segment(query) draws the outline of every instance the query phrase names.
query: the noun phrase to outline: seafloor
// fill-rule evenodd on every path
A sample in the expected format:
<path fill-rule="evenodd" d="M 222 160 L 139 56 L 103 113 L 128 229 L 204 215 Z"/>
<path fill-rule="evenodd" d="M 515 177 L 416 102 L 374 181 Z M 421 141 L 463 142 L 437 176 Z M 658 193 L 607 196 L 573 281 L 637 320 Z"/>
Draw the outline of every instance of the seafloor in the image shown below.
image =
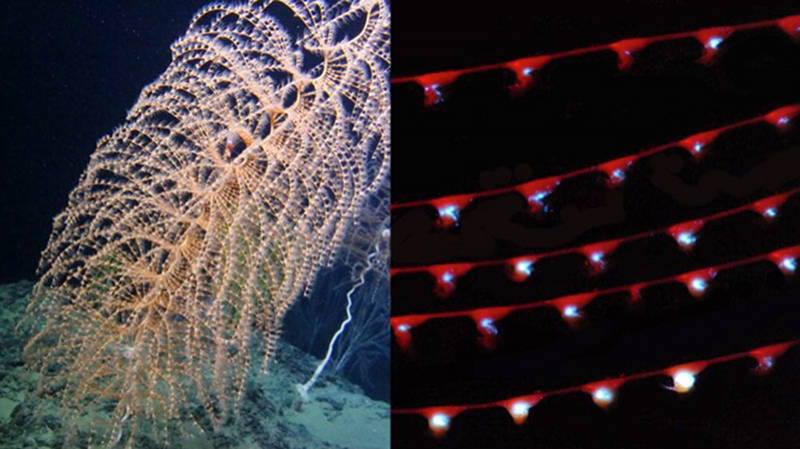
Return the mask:
<path fill-rule="evenodd" d="M 248 387 L 241 409 L 241 418 L 231 427 L 193 439 L 173 441 L 169 448 L 204 449 L 219 448 L 246 449 L 380 449 L 389 447 L 390 416 L 389 404 L 373 400 L 363 394 L 360 388 L 335 375 L 323 374 L 317 384 L 310 392 L 311 399 L 298 412 L 293 405 L 298 400 L 294 385 L 304 382 L 313 371 L 318 360 L 282 341 L 272 363 L 269 374 L 253 380 Z M 28 397 L 34 386 L 31 374 L 26 370 L 21 358 L 22 339 L 14 335 L 14 326 L 23 315 L 33 285 L 28 281 L 21 281 L 13 284 L 0 285 L 0 341 L 3 349 L 0 355 L 0 448 L 19 449 L 28 448 L 47 449 L 66 448 L 60 436 L 61 420 L 55 407 L 48 407 L 42 419 L 37 421 L 32 418 L 32 400 Z M 137 441 L 137 447 L 144 443 Z"/>

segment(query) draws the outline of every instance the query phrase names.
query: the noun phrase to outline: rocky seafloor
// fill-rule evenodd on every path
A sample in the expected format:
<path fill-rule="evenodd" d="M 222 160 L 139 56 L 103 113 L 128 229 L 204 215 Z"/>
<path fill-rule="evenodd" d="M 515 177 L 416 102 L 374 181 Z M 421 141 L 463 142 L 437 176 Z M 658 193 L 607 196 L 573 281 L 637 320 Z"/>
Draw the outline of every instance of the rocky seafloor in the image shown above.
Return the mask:
<path fill-rule="evenodd" d="M 334 374 L 324 374 L 310 392 L 311 400 L 303 404 L 299 412 L 295 406 L 298 398 L 294 385 L 305 382 L 315 368 L 318 360 L 288 344 L 281 343 L 268 375 L 262 376 L 249 383 L 241 408 L 240 418 L 232 425 L 211 434 L 202 435 L 192 440 L 177 440 L 170 443 L 169 448 L 206 449 L 378 449 L 389 447 L 390 412 L 389 404 L 371 399 L 363 394 L 359 387 Z M 41 419 L 33 420 L 31 392 L 34 386 L 33 376 L 25 368 L 20 354 L 25 341 L 14 334 L 14 327 L 24 313 L 33 286 L 28 280 L 0 286 L 0 340 L 3 349 L 0 355 L 0 449 L 70 449 L 77 446 L 66 446 L 60 435 L 62 424 L 57 407 L 47 407 Z M 165 447 L 136 440 L 135 447 L 149 446 L 154 449 Z"/>

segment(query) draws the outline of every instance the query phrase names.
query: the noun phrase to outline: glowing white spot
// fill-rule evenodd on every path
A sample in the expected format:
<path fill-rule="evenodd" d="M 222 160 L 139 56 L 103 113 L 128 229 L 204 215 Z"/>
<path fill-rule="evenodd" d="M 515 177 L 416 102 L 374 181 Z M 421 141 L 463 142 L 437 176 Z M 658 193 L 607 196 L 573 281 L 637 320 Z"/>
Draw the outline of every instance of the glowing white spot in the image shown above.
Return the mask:
<path fill-rule="evenodd" d="M 524 421 L 528 416 L 531 405 L 524 401 L 519 401 L 514 403 L 511 407 L 510 413 L 515 422 L 520 423 Z"/>
<path fill-rule="evenodd" d="M 435 432 L 441 432 L 449 429 L 450 417 L 442 413 L 437 413 L 430 417 L 429 423 L 429 427 Z"/>
<path fill-rule="evenodd" d="M 604 253 L 601 251 L 597 251 L 593 253 L 592 253 L 590 257 L 591 261 L 598 264 L 603 262 Z"/>
<path fill-rule="evenodd" d="M 707 284 L 705 280 L 701 278 L 696 278 L 691 281 L 691 286 L 692 290 L 699 292 L 703 292 L 707 288 Z"/>
<path fill-rule="evenodd" d="M 550 191 L 540 191 L 533 194 L 528 198 L 529 202 L 535 202 L 541 204 L 545 198 L 549 195 Z"/>
<path fill-rule="evenodd" d="M 443 282 L 448 283 L 452 283 L 454 280 L 454 275 L 452 272 L 448 271 L 443 273 L 441 277 Z"/>
<path fill-rule="evenodd" d="M 708 47 L 714 50 L 717 50 L 719 46 L 723 41 L 724 39 L 720 37 L 714 36 L 716 37 L 712 37 L 708 40 L 707 45 Z"/>
<path fill-rule="evenodd" d="M 704 144 L 702 142 L 698 141 L 694 144 L 693 148 L 696 153 L 700 153 L 703 149 L 704 148 Z"/>
<path fill-rule="evenodd" d="M 564 308 L 563 312 L 563 316 L 566 318 L 576 318 L 580 317 L 580 313 L 578 307 L 574 305 L 569 305 Z"/>
<path fill-rule="evenodd" d="M 522 73 L 526 76 L 531 76 L 534 70 L 533 68 L 529 67 L 525 67 L 522 71 Z"/>
<path fill-rule="evenodd" d="M 695 383 L 695 375 L 687 370 L 678 371 L 673 377 L 674 390 L 680 393 L 685 393 L 691 390 Z"/>
<path fill-rule="evenodd" d="M 410 330 L 410 326 L 411 325 L 403 323 L 405 324 L 399 324 L 401 325 L 397 326 L 397 330 L 401 332 L 407 332 Z"/>
<path fill-rule="evenodd" d="M 788 124 L 789 122 L 789 117 L 785 116 L 781 116 L 777 121 L 777 123 L 779 126 L 783 126 Z"/>
<path fill-rule="evenodd" d="M 625 174 L 624 170 L 620 169 L 615 169 L 612 173 L 612 178 L 617 181 L 620 181 L 625 179 Z"/>
<path fill-rule="evenodd" d="M 488 318 L 483 318 L 480 322 L 481 327 L 487 330 L 487 332 L 491 334 L 492 335 L 496 335 L 498 332 L 497 328 L 494 325 L 494 323 L 492 319 L 487 317 Z"/>
<path fill-rule="evenodd" d="M 445 218 L 445 217 L 449 218 L 454 222 L 458 221 L 458 215 L 459 211 L 457 205 L 448 205 L 439 209 L 439 214 L 441 218 Z"/>
<path fill-rule="evenodd" d="M 600 406 L 605 406 L 611 403 L 614 399 L 614 395 L 613 391 L 608 388 L 604 387 L 600 387 L 594 391 L 593 395 L 593 399 L 596 404 Z"/>
<path fill-rule="evenodd" d="M 777 213 L 777 210 L 773 207 L 769 207 L 771 208 L 767 208 L 764 212 L 764 216 L 769 217 L 767 218 L 772 218 L 776 217 Z"/>
<path fill-rule="evenodd" d="M 524 274 L 526 276 L 530 276 L 533 270 L 533 265 L 532 261 L 528 260 L 521 260 L 516 263 L 515 268 L 516 272 L 520 274 Z"/>
<path fill-rule="evenodd" d="M 678 235 L 677 240 L 680 245 L 685 247 L 692 246 L 696 241 L 696 237 L 690 232 L 683 232 Z"/>
<path fill-rule="evenodd" d="M 790 257 L 786 257 L 781 261 L 780 266 L 783 270 L 792 273 L 796 271 L 797 266 L 796 261 L 794 258 Z"/>

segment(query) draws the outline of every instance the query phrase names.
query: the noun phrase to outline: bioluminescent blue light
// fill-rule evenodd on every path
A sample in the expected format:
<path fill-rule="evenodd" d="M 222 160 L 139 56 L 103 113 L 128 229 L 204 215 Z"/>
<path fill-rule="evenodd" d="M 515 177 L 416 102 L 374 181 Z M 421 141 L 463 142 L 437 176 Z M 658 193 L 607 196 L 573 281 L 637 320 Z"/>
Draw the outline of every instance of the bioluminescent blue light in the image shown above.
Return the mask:
<path fill-rule="evenodd" d="M 529 202 L 535 202 L 541 204 L 543 201 L 550 193 L 549 191 L 538 191 L 528 197 Z"/>
<path fill-rule="evenodd" d="M 499 332 L 498 331 L 494 324 L 494 321 L 490 318 L 483 318 L 480 322 L 481 327 L 488 331 L 490 334 L 495 335 Z"/>
<path fill-rule="evenodd" d="M 579 308 L 577 306 L 573 305 L 569 305 L 564 308 L 563 313 L 564 317 L 569 318 L 576 318 L 580 316 Z"/>
<path fill-rule="evenodd" d="M 707 43 L 708 47 L 714 50 L 717 50 L 719 46 L 723 41 L 724 39 L 720 37 L 715 36 L 710 38 Z"/>
<path fill-rule="evenodd" d="M 454 280 L 454 275 L 452 272 L 448 271 L 442 274 L 441 278 L 443 282 L 448 283 L 452 283 Z"/>
<path fill-rule="evenodd" d="M 689 246 L 693 245 L 696 241 L 696 237 L 690 232 L 683 232 L 678 235 L 677 240 L 680 245 L 685 246 Z"/>
<path fill-rule="evenodd" d="M 430 426 L 435 429 L 446 429 L 449 427 L 450 419 L 448 416 L 442 413 L 438 413 L 433 415 L 430 419 Z"/>
<path fill-rule="evenodd" d="M 792 273 L 796 271 L 797 265 L 796 261 L 794 258 L 790 257 L 785 257 L 781 262 L 781 267 L 785 270 Z"/>
<path fill-rule="evenodd" d="M 594 391 L 593 396 L 596 402 L 604 404 L 609 403 L 614 400 L 614 395 L 612 391 L 605 387 L 601 387 Z"/>
<path fill-rule="evenodd" d="M 704 292 L 707 287 L 707 285 L 706 281 L 700 278 L 696 278 L 691 281 L 691 288 L 696 291 L 702 292 L 703 290 Z"/>
<path fill-rule="evenodd" d="M 459 210 L 456 205 L 449 205 L 441 207 L 438 211 L 441 218 L 445 217 L 449 218 L 454 222 L 458 221 Z"/>
<path fill-rule="evenodd" d="M 532 261 L 528 260 L 521 260 L 516 263 L 515 268 L 516 271 L 527 276 L 530 276 L 533 270 L 533 265 Z"/>

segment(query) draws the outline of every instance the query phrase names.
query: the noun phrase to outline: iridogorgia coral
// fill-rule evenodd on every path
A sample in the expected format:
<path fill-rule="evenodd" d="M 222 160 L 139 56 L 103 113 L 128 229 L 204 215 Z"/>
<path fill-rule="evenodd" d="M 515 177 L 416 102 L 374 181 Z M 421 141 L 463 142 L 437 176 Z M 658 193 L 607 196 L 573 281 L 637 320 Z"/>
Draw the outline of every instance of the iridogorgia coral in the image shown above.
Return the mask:
<path fill-rule="evenodd" d="M 282 317 L 295 299 L 309 288 L 319 268 L 331 262 L 348 233 L 353 230 L 367 200 L 389 182 L 389 7 L 383 0 L 343 1 L 260 0 L 238 5 L 213 4 L 198 12 L 184 36 L 172 45 L 172 62 L 157 80 L 145 88 L 120 127 L 100 141 L 77 187 L 71 192 L 66 210 L 55 218 L 53 231 L 40 263 L 40 274 L 23 328 L 33 333 L 25 349 L 25 361 L 40 372 L 39 393 L 56 396 L 81 436 L 92 445 L 132 445 L 139 434 L 162 442 L 183 429 L 176 422 L 184 420 L 206 430 L 224 423 L 238 407 L 249 371 L 266 369 L 280 331 Z M 93 417 L 84 425 L 82 420 L 102 408 L 109 419 Z"/>

